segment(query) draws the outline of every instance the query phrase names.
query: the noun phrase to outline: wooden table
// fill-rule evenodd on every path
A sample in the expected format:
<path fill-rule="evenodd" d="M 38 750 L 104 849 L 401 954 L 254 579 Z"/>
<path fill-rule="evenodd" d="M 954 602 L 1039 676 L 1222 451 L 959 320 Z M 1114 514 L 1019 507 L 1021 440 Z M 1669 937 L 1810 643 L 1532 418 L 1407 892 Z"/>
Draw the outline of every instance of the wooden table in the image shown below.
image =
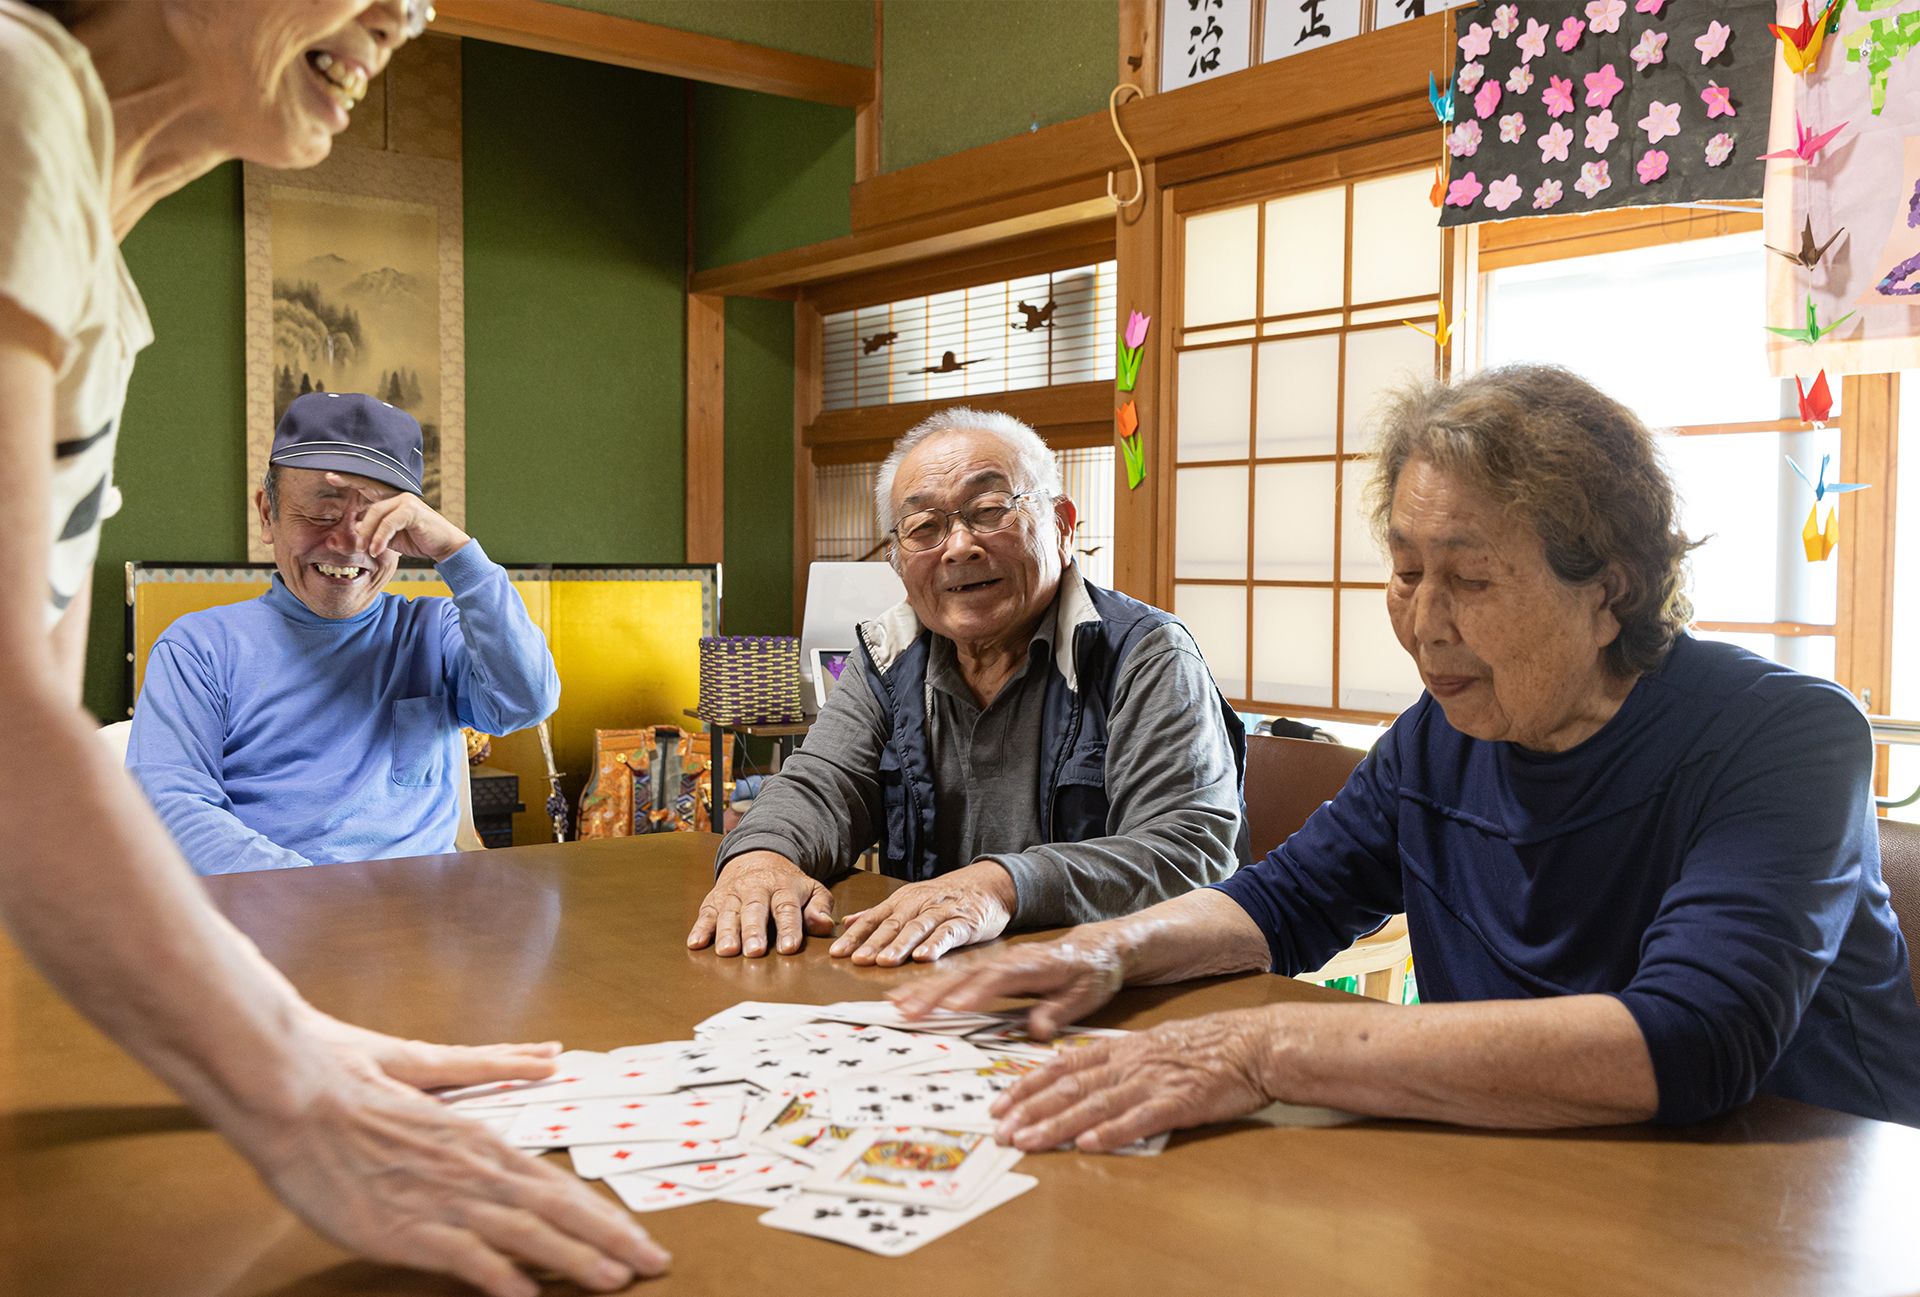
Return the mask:
<path fill-rule="evenodd" d="M 643 1289 L 664 1294 L 1190 1294 L 1747 1294 L 1873 1295 L 1920 1292 L 1920 1131 L 1764 1099 L 1721 1119 L 1679 1131 L 1637 1128 L 1542 1134 L 1491 1133 L 1393 1121 L 1298 1129 L 1243 1123 L 1180 1135 L 1158 1159 L 1037 1154 L 1020 1165 L 1042 1182 L 1032 1193 L 906 1258 L 890 1260 L 756 1225 L 756 1209 L 712 1202 L 643 1218 L 678 1258 L 673 1274 Z M 743 998 L 821 1002 L 879 996 L 904 974 L 831 962 L 817 940 L 799 957 L 725 960 L 684 950 L 684 933 L 710 876 L 711 835 L 676 834 L 208 879 L 213 896 L 321 1008 L 386 1031 L 464 1042 L 553 1038 L 594 1050 L 686 1035 L 694 1022 Z M 0 1017 L 10 1040 L 0 1055 L 0 1109 L 9 1145 L 0 1179 L 0 1291 L 50 1297 L 459 1293 L 459 1284 L 350 1260 L 276 1205 L 244 1164 L 158 1084 L 63 1005 L 9 947 L 0 946 Z M 1134 1027 L 1202 1011 L 1334 995 L 1278 976 L 1255 975 L 1123 994 L 1096 1022 Z M 862 875 L 841 886 L 842 908 L 880 896 L 888 881 Z"/>

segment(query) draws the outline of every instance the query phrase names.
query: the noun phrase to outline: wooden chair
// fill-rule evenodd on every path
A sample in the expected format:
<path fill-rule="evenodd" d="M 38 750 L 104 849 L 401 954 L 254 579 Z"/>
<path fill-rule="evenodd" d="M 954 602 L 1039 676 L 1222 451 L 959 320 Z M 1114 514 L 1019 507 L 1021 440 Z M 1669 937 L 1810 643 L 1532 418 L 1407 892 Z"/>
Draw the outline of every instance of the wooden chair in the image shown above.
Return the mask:
<path fill-rule="evenodd" d="M 1916 999 L 1920 999 L 1920 825 L 1881 817 L 1878 822 L 1882 872 L 1890 892 L 1892 905 L 1909 949 L 1911 978 Z"/>
<path fill-rule="evenodd" d="M 1340 791 L 1366 752 L 1335 744 L 1253 734 L 1248 739 L 1246 786 L 1251 846 L 1255 859 L 1263 858 L 1305 824 L 1314 811 Z M 1398 915 L 1314 972 L 1300 975 L 1302 980 L 1321 982 L 1343 977 L 1355 977 L 1367 997 L 1399 1003 L 1411 944 L 1404 915 Z"/>

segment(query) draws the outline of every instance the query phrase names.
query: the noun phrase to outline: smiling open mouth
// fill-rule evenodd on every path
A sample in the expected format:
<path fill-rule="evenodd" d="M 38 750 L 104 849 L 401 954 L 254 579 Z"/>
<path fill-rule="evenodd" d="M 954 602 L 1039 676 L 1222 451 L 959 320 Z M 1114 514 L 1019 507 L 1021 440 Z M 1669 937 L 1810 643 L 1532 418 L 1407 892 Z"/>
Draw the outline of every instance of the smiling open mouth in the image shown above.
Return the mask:
<path fill-rule="evenodd" d="M 969 583 L 950 586 L 946 589 L 948 593 L 966 593 L 984 590 L 999 583 L 1002 578 L 990 578 L 985 580 Z"/>
<path fill-rule="evenodd" d="M 358 579 L 366 570 L 356 566 L 341 566 L 323 563 L 316 563 L 311 566 L 323 576 L 331 580 L 349 582 Z"/>
<path fill-rule="evenodd" d="M 305 58 L 327 92 L 342 108 L 350 112 L 365 96 L 368 86 L 368 76 L 364 70 L 337 59 L 326 50 L 309 50 Z"/>

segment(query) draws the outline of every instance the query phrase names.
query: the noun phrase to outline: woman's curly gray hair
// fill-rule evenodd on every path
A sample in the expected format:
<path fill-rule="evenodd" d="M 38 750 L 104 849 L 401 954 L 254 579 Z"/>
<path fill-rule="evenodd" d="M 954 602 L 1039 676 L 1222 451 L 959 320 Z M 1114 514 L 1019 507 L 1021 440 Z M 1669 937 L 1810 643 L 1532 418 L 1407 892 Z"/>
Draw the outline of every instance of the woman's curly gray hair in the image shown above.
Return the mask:
<path fill-rule="evenodd" d="M 1604 652 L 1609 670 L 1623 678 L 1653 671 L 1693 616 L 1684 591 L 1686 555 L 1695 546 L 1678 526 L 1677 496 L 1653 436 L 1635 414 L 1571 372 L 1553 366 L 1515 365 L 1486 370 L 1451 385 L 1421 382 L 1396 392 L 1382 417 L 1370 500 L 1375 538 L 1385 541 L 1396 484 L 1409 459 L 1419 457 L 1529 523 L 1544 543 L 1546 559 L 1558 579 L 1577 586 L 1599 581 L 1611 567 L 1621 572 L 1624 590 L 1610 605 L 1621 631 Z"/>

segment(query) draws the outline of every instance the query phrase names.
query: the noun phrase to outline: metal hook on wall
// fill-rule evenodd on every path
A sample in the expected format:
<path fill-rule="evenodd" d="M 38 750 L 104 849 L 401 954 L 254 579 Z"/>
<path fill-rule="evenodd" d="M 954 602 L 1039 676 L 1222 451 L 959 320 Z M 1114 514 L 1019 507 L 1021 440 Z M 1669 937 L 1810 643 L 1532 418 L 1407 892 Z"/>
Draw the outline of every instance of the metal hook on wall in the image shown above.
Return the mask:
<path fill-rule="evenodd" d="M 1139 159 L 1118 120 L 1117 112 L 1118 102 L 1123 91 L 1132 91 L 1134 97 L 1143 97 L 1143 92 L 1131 83 L 1121 83 L 1114 88 L 1109 98 L 1109 111 L 1114 131 L 1132 164 L 1135 181 L 1135 192 L 1132 197 L 1124 200 L 1115 192 L 1114 173 L 1110 170 L 1107 177 L 1107 197 L 1123 210 L 1140 202 L 1144 194 L 1144 181 Z"/>

